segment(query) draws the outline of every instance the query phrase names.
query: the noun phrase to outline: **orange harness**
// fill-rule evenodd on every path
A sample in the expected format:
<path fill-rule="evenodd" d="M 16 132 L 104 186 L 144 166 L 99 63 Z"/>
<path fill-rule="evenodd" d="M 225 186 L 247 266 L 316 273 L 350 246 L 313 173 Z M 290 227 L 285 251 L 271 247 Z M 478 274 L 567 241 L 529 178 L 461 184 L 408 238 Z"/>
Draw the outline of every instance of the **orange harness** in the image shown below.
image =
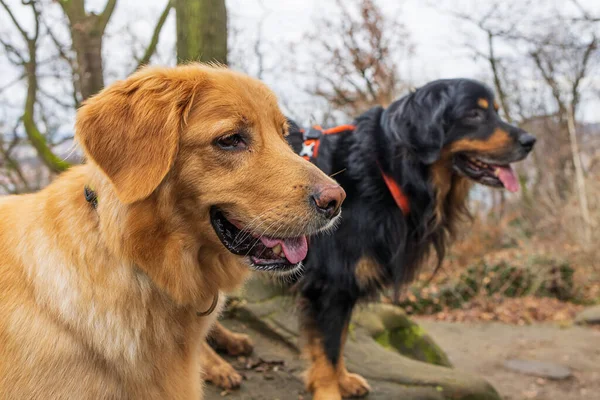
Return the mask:
<path fill-rule="evenodd" d="M 317 125 L 312 127 L 307 133 L 303 130 L 300 131 L 304 134 L 303 150 L 298 154 L 308 161 L 317 158 L 320 140 L 320 136 L 340 133 L 346 131 L 354 131 L 357 127 L 353 125 L 347 124 L 324 130 L 321 126 Z M 379 165 L 379 169 L 386 184 L 395 202 L 405 216 L 409 214 L 410 210 L 410 204 L 408 198 L 394 179 L 383 171 Z"/>

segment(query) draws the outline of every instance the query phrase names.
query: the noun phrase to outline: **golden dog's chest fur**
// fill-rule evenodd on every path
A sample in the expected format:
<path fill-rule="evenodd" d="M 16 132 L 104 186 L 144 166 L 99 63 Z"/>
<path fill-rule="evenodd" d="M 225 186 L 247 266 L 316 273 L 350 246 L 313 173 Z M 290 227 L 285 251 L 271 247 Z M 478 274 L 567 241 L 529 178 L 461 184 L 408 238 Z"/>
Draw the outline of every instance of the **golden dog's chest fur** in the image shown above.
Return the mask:
<path fill-rule="evenodd" d="M 78 167 L 38 194 L 0 199 L 0 345 L 0 398 L 28 398 L 146 398 L 197 398 L 200 390 L 198 348 L 216 314 L 203 318 L 196 317 L 196 309 L 190 306 L 179 306 L 158 290 L 148 277 L 129 262 L 124 261 L 96 228 L 99 222 L 95 210 L 85 201 L 82 189 L 86 181 L 86 167 Z M 34 375 L 27 375 L 18 365 L 35 365 Z"/>

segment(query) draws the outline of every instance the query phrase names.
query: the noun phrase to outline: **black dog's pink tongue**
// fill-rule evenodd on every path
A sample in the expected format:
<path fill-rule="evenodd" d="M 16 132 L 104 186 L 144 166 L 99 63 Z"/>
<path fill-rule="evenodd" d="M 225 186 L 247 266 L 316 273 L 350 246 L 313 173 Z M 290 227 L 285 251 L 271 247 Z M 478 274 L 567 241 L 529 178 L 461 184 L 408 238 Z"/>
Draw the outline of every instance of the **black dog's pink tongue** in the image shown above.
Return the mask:
<path fill-rule="evenodd" d="M 308 251 L 308 243 L 306 237 L 304 236 L 294 238 L 278 239 L 274 239 L 262 236 L 259 238 L 264 245 L 270 248 L 274 247 L 279 244 L 281 244 L 284 253 L 288 261 L 293 264 L 296 264 L 305 259 Z"/>
<path fill-rule="evenodd" d="M 495 166 L 495 172 L 497 176 L 503 184 L 508 191 L 514 192 L 518 192 L 519 188 L 519 183 L 515 173 L 509 164 L 508 166 Z"/>

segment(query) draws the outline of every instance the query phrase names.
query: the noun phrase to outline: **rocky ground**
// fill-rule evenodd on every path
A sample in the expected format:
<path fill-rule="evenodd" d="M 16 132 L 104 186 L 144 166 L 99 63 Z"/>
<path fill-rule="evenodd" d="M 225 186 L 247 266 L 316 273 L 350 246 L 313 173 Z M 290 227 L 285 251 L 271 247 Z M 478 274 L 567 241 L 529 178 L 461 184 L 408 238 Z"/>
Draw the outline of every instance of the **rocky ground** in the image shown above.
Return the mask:
<path fill-rule="evenodd" d="M 518 326 L 495 323 L 453 323 L 426 320 L 418 322 L 446 352 L 455 369 L 478 375 L 490 382 L 505 400 L 537 399 L 550 400 L 570 400 L 593 399 L 600 390 L 600 330 L 577 326 L 562 328 L 550 325 Z M 228 358 L 246 378 L 240 390 L 229 393 L 208 384 L 206 399 L 211 400 L 226 398 L 240 400 L 310 399 L 310 395 L 305 392 L 301 379 L 303 363 L 296 350 L 274 339 L 261 334 L 238 321 L 229 320 L 225 323 L 237 331 L 250 331 L 256 345 L 254 354 L 246 358 Z M 566 367 L 572 375 L 565 379 L 555 380 L 508 369 L 507 360 L 537 360 L 548 364 L 548 368 L 555 366 L 560 371 L 544 370 L 544 375 L 563 371 L 558 367 Z M 367 399 L 398 399 L 396 384 L 379 380 L 373 374 L 369 377 L 374 391 Z M 401 397 L 405 399 L 442 399 L 443 397 L 414 388 L 412 397 Z"/>
<path fill-rule="evenodd" d="M 450 360 L 456 368 L 482 376 L 491 383 L 506 400 L 536 399 L 545 400 L 577 400 L 597 398 L 600 388 L 600 330 L 588 327 L 573 326 L 564 328 L 553 325 L 516 326 L 498 323 L 457 323 L 426 321 L 417 321 L 446 352 Z M 557 380 L 539 377 L 511 370 L 506 366 L 508 360 L 538 361 L 549 363 L 548 367 L 554 366 L 559 371 L 542 371 L 544 375 L 560 374 L 563 366 L 571 371 L 571 377 Z"/>
<path fill-rule="evenodd" d="M 558 400 L 593 399 L 600 391 L 600 328 L 567 324 L 538 324 L 522 326 L 491 322 L 450 322 L 421 318 L 409 320 L 400 308 L 381 303 L 357 310 L 353 318 L 345 354 L 349 369 L 362 375 L 369 380 L 373 390 L 367 399 L 440 400 L 522 400 L 529 399 Z M 248 333 L 255 341 L 255 351 L 250 357 L 226 358 L 246 377 L 240 390 L 227 392 L 210 385 L 206 387 L 206 399 L 213 400 L 226 397 L 237 400 L 311 399 L 302 382 L 303 361 L 299 355 L 299 341 L 297 320 L 293 312 L 293 301 L 280 293 L 259 284 L 245 293 L 244 300 L 233 307 L 235 311 L 223 323 L 234 330 Z"/>

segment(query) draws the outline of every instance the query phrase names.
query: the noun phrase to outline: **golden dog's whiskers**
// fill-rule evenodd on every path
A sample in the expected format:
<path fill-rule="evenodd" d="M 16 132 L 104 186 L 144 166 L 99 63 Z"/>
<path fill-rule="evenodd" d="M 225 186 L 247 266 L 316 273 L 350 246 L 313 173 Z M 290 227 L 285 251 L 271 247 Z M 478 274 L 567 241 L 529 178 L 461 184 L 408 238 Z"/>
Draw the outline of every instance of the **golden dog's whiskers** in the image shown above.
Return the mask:
<path fill-rule="evenodd" d="M 245 256 L 248 256 L 250 253 L 254 248 L 259 241 L 260 243 L 260 240 L 257 240 L 246 253 Z M 271 227 L 275 225 L 275 224 L 279 222 L 280 221 L 273 221 L 265 230 L 265 231 L 271 229 Z"/>
<path fill-rule="evenodd" d="M 337 175 L 346 171 L 347 169 L 348 168 L 345 168 L 341 169 L 341 170 L 329 175 L 329 177 L 333 177 Z"/>
<path fill-rule="evenodd" d="M 264 223 L 261 219 L 271 211 L 269 210 L 260 214 L 254 218 L 242 229 L 240 231 L 235 237 L 233 243 L 234 246 L 246 240 L 250 236 L 251 236 L 256 229 Z"/>

